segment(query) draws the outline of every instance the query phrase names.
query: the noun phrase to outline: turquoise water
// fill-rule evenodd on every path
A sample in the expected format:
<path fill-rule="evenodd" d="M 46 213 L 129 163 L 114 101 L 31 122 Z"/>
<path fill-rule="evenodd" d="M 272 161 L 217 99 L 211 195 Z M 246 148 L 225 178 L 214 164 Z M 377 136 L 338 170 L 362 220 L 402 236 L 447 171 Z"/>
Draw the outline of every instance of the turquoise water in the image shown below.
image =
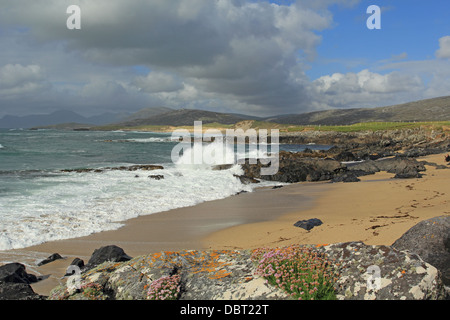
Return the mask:
<path fill-rule="evenodd" d="M 218 171 L 211 170 L 211 166 L 201 166 L 174 164 L 171 159 L 171 151 L 179 142 L 173 142 L 169 133 L 112 132 L 37 130 L 0 130 L 0 250 L 6 250 L 26 247 L 49 241 L 85 236 L 93 233 L 120 228 L 126 220 L 140 216 L 182 207 L 192 206 L 202 202 L 225 198 L 244 190 L 251 192 L 255 186 L 242 184 L 234 175 L 243 173 L 238 164 L 227 170 Z M 101 172 L 62 172 L 63 169 L 94 168 L 129 166 L 136 164 L 149 164 L 162 165 L 165 169 L 153 171 L 137 171 L 105 170 Z M 301 150 L 307 146 L 281 146 L 280 149 Z M 148 175 L 162 175 L 165 179 L 158 180 L 152 179 Z M 312 148 L 326 148 L 323 146 L 308 146 Z M 278 184 L 267 182 L 262 185 L 271 185 Z"/>

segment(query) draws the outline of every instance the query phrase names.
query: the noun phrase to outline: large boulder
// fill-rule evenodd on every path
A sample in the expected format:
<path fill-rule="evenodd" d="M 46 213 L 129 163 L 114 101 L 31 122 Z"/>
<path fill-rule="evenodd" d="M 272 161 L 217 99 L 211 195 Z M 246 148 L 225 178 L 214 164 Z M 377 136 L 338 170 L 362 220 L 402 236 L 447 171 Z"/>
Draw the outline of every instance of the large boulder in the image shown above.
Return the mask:
<path fill-rule="evenodd" d="M 17 263 L 9 263 L 0 267 L 0 282 L 13 283 L 21 283 L 28 284 L 37 282 L 39 280 L 35 275 L 26 273 L 26 268 L 23 264 Z"/>
<path fill-rule="evenodd" d="M 38 281 L 39 279 L 34 275 L 27 273 L 24 265 L 19 263 L 9 263 L 0 267 L 0 300 L 39 300 L 43 299 L 43 297 L 35 293 L 31 287 L 30 284 Z"/>
<path fill-rule="evenodd" d="M 12 283 L 0 282 L 0 300 L 44 300 L 44 297 L 34 292 L 32 288 L 29 284 L 21 283 Z"/>
<path fill-rule="evenodd" d="M 442 274 L 445 285 L 450 286 L 450 216 L 441 216 L 422 221 L 417 224 L 410 229 L 391 245 L 398 250 L 407 250 L 417 254 L 425 261 L 436 267 Z"/>

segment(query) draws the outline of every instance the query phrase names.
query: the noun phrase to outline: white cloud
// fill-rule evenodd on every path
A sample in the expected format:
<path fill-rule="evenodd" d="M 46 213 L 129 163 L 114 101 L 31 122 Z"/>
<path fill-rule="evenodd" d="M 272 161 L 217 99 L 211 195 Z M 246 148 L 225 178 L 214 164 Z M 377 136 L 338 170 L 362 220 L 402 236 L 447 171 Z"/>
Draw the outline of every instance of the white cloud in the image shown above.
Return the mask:
<path fill-rule="evenodd" d="M 393 72 L 386 74 L 375 73 L 366 69 L 356 73 L 348 73 L 344 74 L 338 73 L 321 77 L 313 82 L 313 88 L 319 97 L 316 103 L 322 107 L 326 106 L 329 108 L 338 107 L 343 108 L 373 106 L 384 103 L 388 104 L 392 104 L 401 97 L 403 98 L 411 94 L 411 92 L 422 91 L 424 86 L 421 80 L 418 76 L 411 76 L 397 72 Z"/>
<path fill-rule="evenodd" d="M 440 49 L 436 52 L 436 56 L 443 59 L 450 58 L 450 36 L 445 36 L 439 39 L 439 41 Z"/>
<path fill-rule="evenodd" d="M 49 84 L 46 79 L 42 69 L 39 65 L 32 65 L 24 66 L 20 64 L 8 64 L 0 68 L 0 96 L 4 97 L 35 93 L 41 90 L 48 88 Z"/>

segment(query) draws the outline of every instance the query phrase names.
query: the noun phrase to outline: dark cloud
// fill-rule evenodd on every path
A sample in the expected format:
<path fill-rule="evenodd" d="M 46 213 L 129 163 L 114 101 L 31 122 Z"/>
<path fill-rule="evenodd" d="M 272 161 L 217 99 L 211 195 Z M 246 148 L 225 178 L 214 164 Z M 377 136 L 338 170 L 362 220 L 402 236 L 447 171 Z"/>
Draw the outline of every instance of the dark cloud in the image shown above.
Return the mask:
<path fill-rule="evenodd" d="M 385 99 L 407 92 L 406 85 L 419 90 L 424 85 L 416 78 L 409 78 L 401 73 L 380 74 L 368 71 L 353 74 L 329 75 L 312 82 L 305 74 L 306 66 L 315 59 L 316 49 L 321 42 L 320 31 L 332 26 L 333 18 L 328 8 L 332 3 L 347 6 L 355 5 L 359 0 L 294 1 L 289 5 L 277 5 L 266 1 L 234 0 L 157 0 L 147 1 L 95 0 L 3 0 L 0 5 L 0 43 L 2 50 L 0 57 L 0 115 L 22 113 L 32 109 L 49 110 L 64 107 L 90 115 L 108 111 L 133 111 L 150 106 L 184 107 L 265 115 L 311 111 L 318 108 L 354 106 L 370 99 Z M 67 7 L 74 4 L 81 6 L 81 30 L 66 29 Z M 441 47 L 437 54 L 441 58 L 447 57 L 447 40 L 442 37 Z M 136 71 L 136 66 L 144 66 L 145 74 Z"/>

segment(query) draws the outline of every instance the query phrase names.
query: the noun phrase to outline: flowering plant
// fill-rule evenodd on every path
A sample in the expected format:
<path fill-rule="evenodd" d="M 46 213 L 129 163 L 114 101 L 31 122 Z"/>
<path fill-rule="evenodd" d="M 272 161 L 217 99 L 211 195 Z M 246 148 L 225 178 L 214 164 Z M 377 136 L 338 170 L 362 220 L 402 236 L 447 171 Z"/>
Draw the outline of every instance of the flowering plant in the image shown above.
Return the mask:
<path fill-rule="evenodd" d="M 172 276 L 168 276 L 162 277 L 152 282 L 149 287 L 147 299 L 151 300 L 176 300 L 180 292 L 180 275 L 174 275 Z"/>
<path fill-rule="evenodd" d="M 326 260 L 324 256 L 307 247 L 294 246 L 278 249 L 258 249 L 253 252 L 251 259 L 257 263 L 257 274 L 267 279 L 268 283 L 276 286 L 288 293 L 294 298 L 298 299 L 317 300 L 315 299 L 326 300 L 336 299 L 333 283 L 337 282 L 337 275 L 334 271 L 330 262 Z"/>

